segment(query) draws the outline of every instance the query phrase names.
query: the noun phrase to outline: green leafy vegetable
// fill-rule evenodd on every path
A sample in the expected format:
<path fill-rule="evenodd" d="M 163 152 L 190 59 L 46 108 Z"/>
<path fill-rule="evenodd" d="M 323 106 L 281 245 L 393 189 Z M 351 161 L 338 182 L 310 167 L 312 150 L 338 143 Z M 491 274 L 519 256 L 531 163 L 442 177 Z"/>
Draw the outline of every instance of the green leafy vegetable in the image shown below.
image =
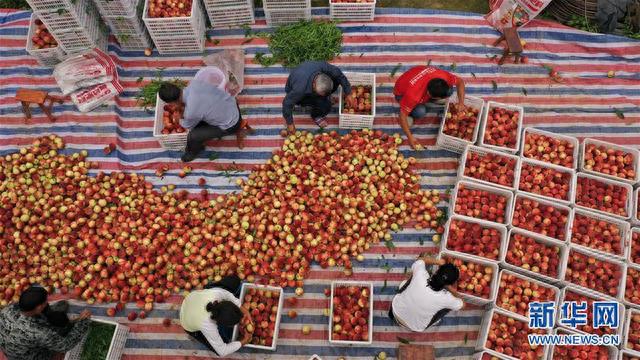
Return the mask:
<path fill-rule="evenodd" d="M 106 358 L 115 329 L 115 325 L 92 321 L 90 325 L 89 330 L 80 358 L 82 360 L 106 360 Z"/>
<path fill-rule="evenodd" d="M 385 245 L 387 248 L 387 249 L 391 250 L 395 249 L 395 245 L 392 240 L 387 240 L 389 241 L 385 241 Z"/>
<path fill-rule="evenodd" d="M 269 57 L 256 54 L 255 61 L 264 66 L 270 66 L 276 63 L 280 63 L 284 66 L 289 67 L 294 67 L 306 61 L 329 61 L 335 57 L 340 53 L 342 44 L 342 32 L 334 22 L 302 21 L 297 23 L 278 27 L 273 34 L 261 33 L 253 33 L 250 29 L 245 31 L 245 36 L 254 36 L 267 39 L 269 43 L 269 49 L 272 55 Z"/>
<path fill-rule="evenodd" d="M 625 115 L 624 115 L 623 111 L 620 110 L 616 108 L 614 108 L 614 111 L 617 117 L 621 119 L 625 119 Z"/>
<path fill-rule="evenodd" d="M 457 69 L 457 65 L 456 62 L 453 62 L 450 67 L 452 71 L 454 71 Z"/>
<path fill-rule="evenodd" d="M 162 76 L 163 70 L 159 68 L 155 79 L 151 80 L 151 82 L 141 88 L 139 92 L 136 96 L 136 100 L 138 105 L 144 107 L 145 110 L 155 107 L 156 104 L 157 94 L 161 85 L 165 82 L 170 82 L 181 88 L 183 88 L 187 85 L 186 81 L 178 79 L 168 80 L 164 80 Z"/>

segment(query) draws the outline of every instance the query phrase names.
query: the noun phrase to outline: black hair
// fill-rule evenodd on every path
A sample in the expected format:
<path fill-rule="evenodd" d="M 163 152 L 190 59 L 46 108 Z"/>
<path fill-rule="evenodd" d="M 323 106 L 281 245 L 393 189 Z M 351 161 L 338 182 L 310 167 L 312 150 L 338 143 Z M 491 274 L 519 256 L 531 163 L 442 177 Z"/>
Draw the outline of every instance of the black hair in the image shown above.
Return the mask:
<path fill-rule="evenodd" d="M 48 304 L 43 311 L 43 315 L 46 317 L 48 322 L 52 325 L 56 327 L 65 328 L 70 325 L 70 321 L 67 314 L 65 312 L 52 310 Z"/>
<path fill-rule="evenodd" d="M 48 294 L 46 290 L 42 287 L 38 286 L 31 286 L 21 293 L 18 305 L 21 311 L 26 312 L 32 311 L 37 307 L 47 302 L 47 298 Z"/>
<path fill-rule="evenodd" d="M 215 321 L 219 324 L 223 326 L 233 326 L 237 324 L 242 320 L 243 314 L 239 307 L 230 301 L 223 301 L 219 302 L 210 302 L 206 305 L 206 309 L 210 314 L 210 318 Z"/>
<path fill-rule="evenodd" d="M 446 286 L 454 284 L 458 280 L 459 276 L 459 272 L 456 266 L 450 263 L 446 263 L 438 268 L 436 272 L 428 281 L 428 285 L 435 291 L 440 291 L 446 287 Z"/>
<path fill-rule="evenodd" d="M 446 81 L 442 79 L 437 78 L 429 81 L 427 86 L 427 90 L 430 96 L 434 98 L 444 98 L 449 95 L 450 87 Z"/>
<path fill-rule="evenodd" d="M 163 82 L 159 89 L 159 96 L 163 101 L 167 103 L 177 101 L 180 97 L 181 93 L 181 89 L 176 85 L 169 82 Z"/>

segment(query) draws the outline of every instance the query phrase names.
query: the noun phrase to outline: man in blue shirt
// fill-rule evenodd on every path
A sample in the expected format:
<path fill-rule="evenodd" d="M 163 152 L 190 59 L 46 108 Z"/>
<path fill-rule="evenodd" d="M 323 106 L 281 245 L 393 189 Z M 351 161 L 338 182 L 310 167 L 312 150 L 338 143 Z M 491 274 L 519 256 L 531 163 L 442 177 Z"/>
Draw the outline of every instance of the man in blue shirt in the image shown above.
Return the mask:
<path fill-rule="evenodd" d="M 344 93 L 348 94 L 352 91 L 349 81 L 339 68 L 324 61 L 308 61 L 301 64 L 290 72 L 285 88 L 286 95 L 283 101 L 283 116 L 286 122 L 287 129 L 290 134 L 295 132 L 295 126 L 293 120 L 293 109 L 295 105 L 311 106 L 311 116 L 315 123 L 322 128 L 327 126 L 326 119 L 326 115 L 330 112 L 332 105 L 330 97 L 332 93 L 336 91 L 339 85 L 341 85 Z"/>
<path fill-rule="evenodd" d="M 225 91 L 212 84 L 200 79 L 196 76 L 183 91 L 175 85 L 167 82 L 162 84 L 159 90 L 159 97 L 167 103 L 178 102 L 183 102 L 185 106 L 181 126 L 189 131 L 185 153 L 181 158 L 183 162 L 189 162 L 196 158 L 199 153 L 205 149 L 205 143 L 210 140 L 232 134 L 236 134 L 240 149 L 246 133 L 241 128 L 242 119 L 236 99 Z"/>

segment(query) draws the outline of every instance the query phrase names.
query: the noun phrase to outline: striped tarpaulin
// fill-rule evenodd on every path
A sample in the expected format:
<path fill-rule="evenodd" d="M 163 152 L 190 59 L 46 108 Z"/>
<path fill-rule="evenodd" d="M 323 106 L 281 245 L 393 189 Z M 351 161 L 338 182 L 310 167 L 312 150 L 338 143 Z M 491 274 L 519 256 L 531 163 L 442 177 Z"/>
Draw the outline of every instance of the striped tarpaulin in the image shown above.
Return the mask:
<path fill-rule="evenodd" d="M 466 81 L 468 94 L 526 107 L 525 122 L 543 129 L 581 137 L 595 137 L 635 147 L 640 141 L 640 43 L 620 37 L 591 34 L 541 21 L 534 21 L 521 31 L 530 64 L 497 66 L 495 58 L 501 51 L 490 46 L 498 35 L 479 15 L 409 9 L 378 9 L 374 23 L 340 25 L 345 34 L 342 54 L 332 62 L 348 72 L 376 72 L 378 79 L 376 128 L 396 133 L 395 117 L 398 107 L 391 94 L 394 78 L 413 65 L 431 63 L 453 71 Z M 164 151 L 152 137 L 153 114 L 136 106 L 134 98 L 138 88 L 163 68 L 165 77 L 191 78 L 202 65 L 201 54 L 144 57 L 142 51 L 122 51 L 113 42 L 110 46 L 126 91 L 117 100 L 88 114 L 78 113 L 71 102 L 55 106 L 56 123 L 51 123 L 36 109 L 32 122 L 25 124 L 20 106 L 13 97 L 17 88 L 23 87 L 58 91 L 49 68 L 41 67 L 24 50 L 30 12 L 0 11 L 0 155 L 11 152 L 43 134 L 54 133 L 64 137 L 71 152 L 86 148 L 102 169 L 143 172 L 156 186 L 174 183 L 180 188 L 198 191 L 197 179 L 203 175 L 211 192 L 228 192 L 236 190 L 235 179 L 246 175 L 251 165 L 263 162 L 282 141 L 278 134 L 283 125 L 280 110 L 287 70 L 278 66 L 264 68 L 251 62 L 255 53 L 267 51 L 266 43 L 258 38 L 245 44 L 244 29 L 208 31 L 220 44 L 209 43 L 206 52 L 211 53 L 223 48 L 242 48 L 246 50 L 245 90 L 239 98 L 240 106 L 257 132 L 242 151 L 235 148 L 235 139 L 227 138 L 212 144 L 204 156 L 191 164 L 195 171 L 184 180 L 176 177 L 182 166 L 177 152 Z M 315 353 L 329 360 L 343 355 L 349 359 L 370 359 L 381 350 L 394 358 L 400 338 L 436 346 L 436 357 L 444 359 L 467 359 L 474 352 L 483 310 L 471 307 L 447 316 L 441 324 L 426 333 L 409 333 L 392 324 L 386 315 L 393 292 L 418 253 L 438 251 L 429 231 L 405 230 L 394 236 L 395 249 L 391 250 L 382 245 L 373 246 L 362 263 L 355 265 L 353 279 L 373 282 L 375 286 L 374 343 L 371 347 L 331 346 L 328 342 L 328 318 L 322 314 L 329 302 L 322 292 L 334 278 L 344 278 L 340 269 L 323 270 L 314 266 L 305 285 L 305 294 L 296 306 L 299 316 L 294 320 L 283 314 L 276 353 L 242 350 L 230 359 L 306 359 Z M 181 298 L 177 296 L 167 303 L 158 305 L 147 319 L 128 323 L 126 314 L 116 319 L 132 329 L 122 358 L 127 360 L 188 359 L 212 356 L 202 345 L 188 339 L 177 323 L 177 311 Z M 418 158 L 424 187 L 445 190 L 451 187 L 456 177 L 457 155 L 434 147 L 440 121 L 434 116 L 415 125 L 414 132 L 427 151 L 413 152 L 403 145 L 403 154 Z M 554 67 L 564 79 L 560 83 L 550 80 L 544 64 Z M 298 128 L 314 130 L 311 120 L 303 115 L 296 118 Z M 172 169 L 162 180 L 154 177 L 154 169 L 165 164 Z M 119 149 L 107 157 L 102 148 L 113 141 Z M 105 316 L 106 306 L 90 306 L 94 314 Z M 174 318 L 174 324 L 167 329 L 161 325 L 163 318 Z M 313 327 L 310 335 L 302 335 L 301 328 L 306 323 Z M 314 9 L 314 16 L 326 16 L 327 9 Z M 338 126 L 335 112 L 330 118 L 331 127 Z M 609 70 L 617 72 L 614 78 L 606 77 Z M 262 20 L 255 29 L 267 29 Z M 624 118 L 617 117 L 616 110 L 624 114 Z M 292 296 L 292 289 L 286 289 L 287 296 Z M 240 171 L 228 171 L 231 166 Z"/>

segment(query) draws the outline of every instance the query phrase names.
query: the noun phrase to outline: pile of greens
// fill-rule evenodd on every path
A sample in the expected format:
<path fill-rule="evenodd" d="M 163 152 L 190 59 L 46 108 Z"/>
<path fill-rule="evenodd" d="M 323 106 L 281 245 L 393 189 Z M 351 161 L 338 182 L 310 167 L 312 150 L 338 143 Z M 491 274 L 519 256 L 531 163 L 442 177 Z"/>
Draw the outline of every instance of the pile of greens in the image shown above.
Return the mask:
<path fill-rule="evenodd" d="M 267 34 L 263 33 L 255 34 L 249 31 L 245 34 L 249 37 L 254 36 L 265 38 L 269 41 L 269 49 L 272 55 L 268 56 L 262 53 L 257 53 L 254 61 L 264 66 L 270 66 L 276 63 L 280 63 L 284 66 L 289 67 L 294 67 L 305 61 L 329 61 L 339 54 L 341 50 L 342 40 L 342 32 L 334 22 L 301 21 L 294 24 L 281 26 L 277 28 L 273 34 Z"/>
<path fill-rule="evenodd" d="M 80 359 L 83 360 L 106 360 L 110 345 L 115 332 L 116 327 L 114 325 L 105 323 L 92 321 L 90 325 L 88 334 L 84 344 Z"/>
<path fill-rule="evenodd" d="M 157 94 L 161 85 L 165 82 L 169 82 L 174 84 L 182 89 L 182 88 L 186 87 L 187 83 L 186 81 L 179 79 L 168 80 L 164 80 L 162 75 L 163 69 L 159 69 L 155 78 L 153 79 L 147 84 L 141 88 L 139 92 L 136 96 L 136 100 L 138 105 L 144 107 L 145 110 L 153 109 L 156 104 Z M 142 82 L 143 78 L 141 76 L 136 82 Z"/>

